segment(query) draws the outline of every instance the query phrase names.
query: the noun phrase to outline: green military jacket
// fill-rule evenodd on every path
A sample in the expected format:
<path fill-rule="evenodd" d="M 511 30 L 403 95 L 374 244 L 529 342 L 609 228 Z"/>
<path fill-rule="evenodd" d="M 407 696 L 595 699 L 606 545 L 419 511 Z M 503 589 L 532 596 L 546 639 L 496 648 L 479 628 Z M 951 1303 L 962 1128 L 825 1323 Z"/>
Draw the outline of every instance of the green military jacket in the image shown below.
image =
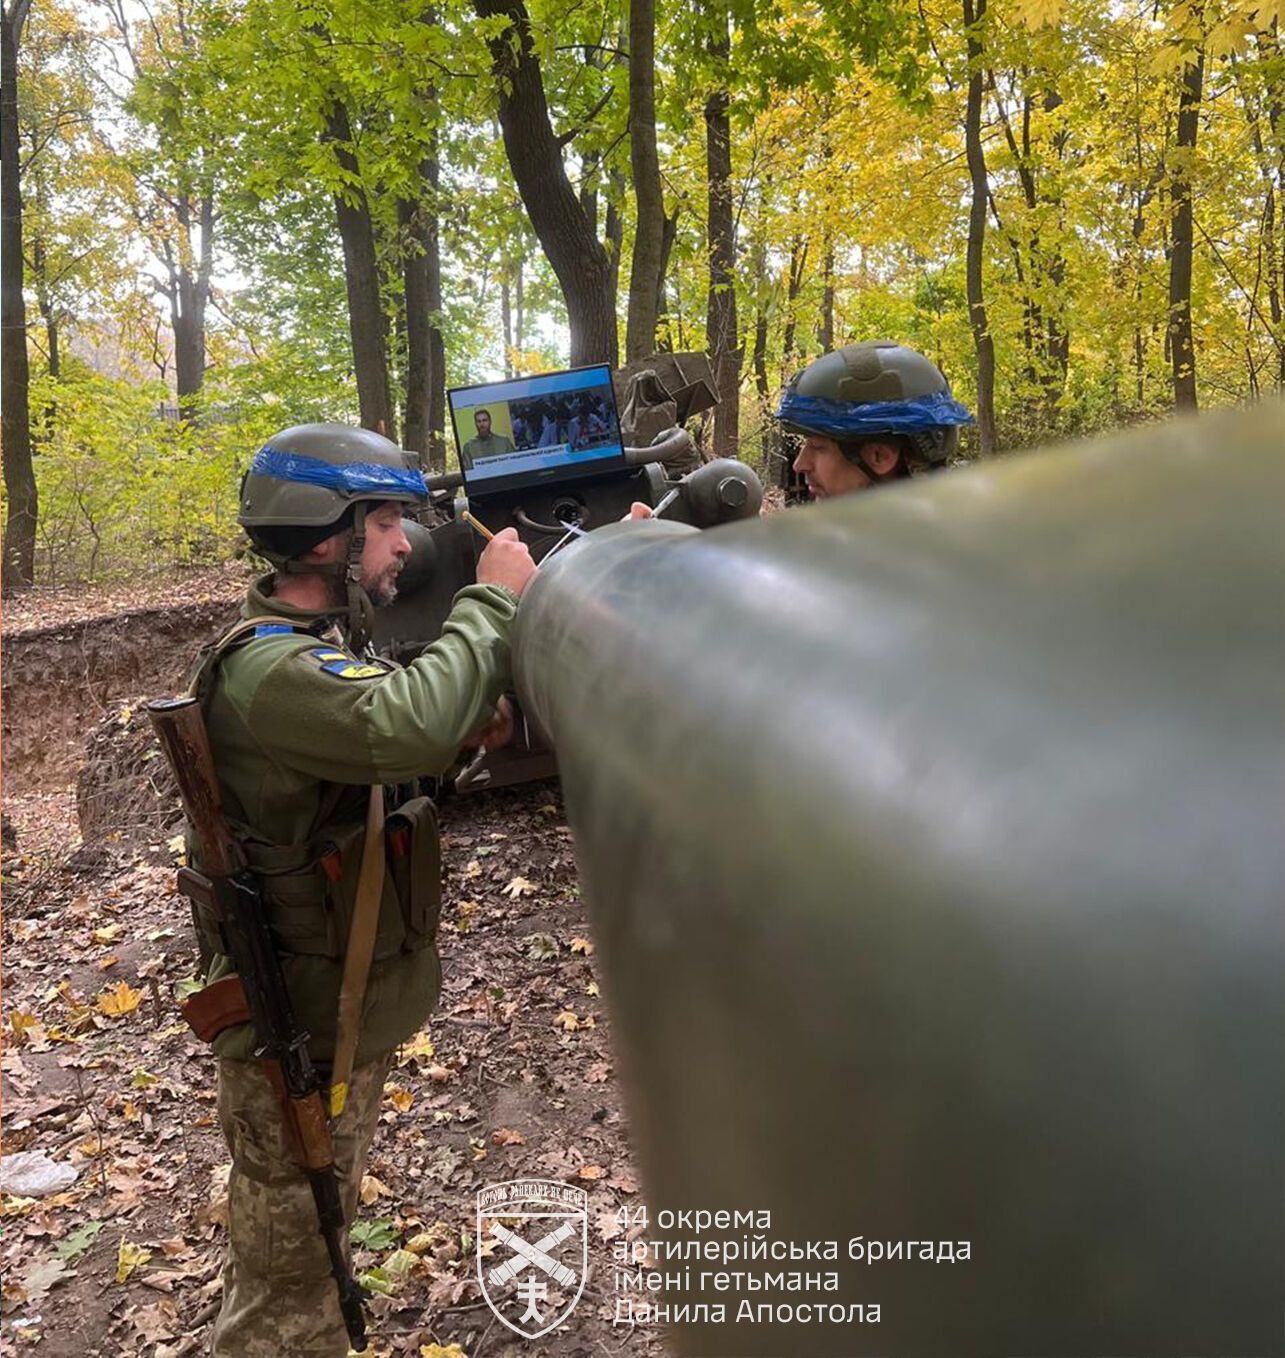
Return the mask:
<path fill-rule="evenodd" d="M 483 723 L 510 682 L 509 638 L 517 601 L 506 588 L 476 584 L 459 591 L 440 638 L 405 668 L 361 659 L 345 649 L 328 618 L 275 600 L 270 575 L 249 590 L 243 616 L 284 619 L 303 631 L 269 624 L 222 655 L 205 689 L 205 715 L 226 816 L 254 867 L 297 1017 L 310 1034 L 313 1060 L 328 1063 L 333 1053 L 343 959 L 362 851 L 370 784 L 396 784 L 447 770 L 466 736 Z M 437 1001 L 441 971 L 434 946 L 440 897 L 440 859 L 432 805 L 420 797 L 389 815 L 387 868 L 375 952 L 365 1001 L 357 1060 L 363 1061 L 407 1039 L 422 1025 Z M 232 970 L 210 921 L 197 912 L 197 926 L 212 982 Z M 246 1059 L 254 1053 L 255 1037 L 248 1023 L 221 1032 L 214 1044 L 218 1055 Z"/>
<path fill-rule="evenodd" d="M 466 442 L 463 449 L 464 455 L 473 460 L 515 451 L 515 445 L 508 436 L 493 432 L 486 437 L 476 436 Z"/>

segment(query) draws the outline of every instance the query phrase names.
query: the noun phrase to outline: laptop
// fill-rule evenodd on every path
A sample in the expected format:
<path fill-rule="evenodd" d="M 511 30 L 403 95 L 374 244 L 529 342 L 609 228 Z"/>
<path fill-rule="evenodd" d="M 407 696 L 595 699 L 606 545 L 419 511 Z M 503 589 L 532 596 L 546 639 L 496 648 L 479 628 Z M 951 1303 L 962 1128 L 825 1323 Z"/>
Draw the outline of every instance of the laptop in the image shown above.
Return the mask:
<path fill-rule="evenodd" d="M 597 365 L 450 389 L 447 396 L 465 490 L 472 497 L 592 477 L 626 467 L 610 367 Z"/>

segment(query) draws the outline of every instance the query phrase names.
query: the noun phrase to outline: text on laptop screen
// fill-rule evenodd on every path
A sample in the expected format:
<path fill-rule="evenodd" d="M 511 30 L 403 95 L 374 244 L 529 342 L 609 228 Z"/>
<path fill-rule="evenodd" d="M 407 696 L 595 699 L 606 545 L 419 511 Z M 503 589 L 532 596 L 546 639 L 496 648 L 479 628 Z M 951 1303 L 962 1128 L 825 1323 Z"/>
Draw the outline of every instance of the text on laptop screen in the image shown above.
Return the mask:
<path fill-rule="evenodd" d="M 449 390 L 448 397 L 464 483 L 472 493 L 483 493 L 596 474 L 625 466 L 610 369 L 603 365 Z"/>

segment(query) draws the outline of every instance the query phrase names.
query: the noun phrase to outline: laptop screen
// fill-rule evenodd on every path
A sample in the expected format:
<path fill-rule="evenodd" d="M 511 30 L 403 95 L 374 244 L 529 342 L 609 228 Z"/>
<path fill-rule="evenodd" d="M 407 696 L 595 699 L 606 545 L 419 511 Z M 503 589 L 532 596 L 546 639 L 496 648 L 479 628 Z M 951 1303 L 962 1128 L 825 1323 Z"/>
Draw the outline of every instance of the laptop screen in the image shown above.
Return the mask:
<path fill-rule="evenodd" d="M 448 400 L 465 488 L 471 494 L 484 494 L 599 474 L 626 466 L 609 366 L 600 365 L 448 390 Z"/>

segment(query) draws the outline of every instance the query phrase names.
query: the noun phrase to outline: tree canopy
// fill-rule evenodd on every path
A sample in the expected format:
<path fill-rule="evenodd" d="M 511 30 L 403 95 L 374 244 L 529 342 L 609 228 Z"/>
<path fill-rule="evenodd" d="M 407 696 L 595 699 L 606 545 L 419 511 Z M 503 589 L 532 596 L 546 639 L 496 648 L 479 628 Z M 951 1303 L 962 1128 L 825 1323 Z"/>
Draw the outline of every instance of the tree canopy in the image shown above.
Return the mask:
<path fill-rule="evenodd" d="M 86 577 L 141 558 L 201 560 L 227 550 L 236 476 L 263 435 L 295 420 L 358 419 L 445 465 L 445 385 L 580 362 L 637 359 L 656 349 L 710 349 L 720 389 L 712 446 L 761 465 L 775 454 L 769 414 L 788 375 L 827 346 L 863 338 L 898 338 L 930 354 L 981 419 L 965 450 L 984 456 L 1191 409 L 1254 399 L 1285 384 L 1285 61 L 1279 0 L 1175 0 L 1101 7 L 1086 0 L 723 0 L 697 7 L 666 0 L 392 0 L 39 0 L 6 0 L 4 45 L 16 73 L 17 140 L 7 131 L 6 232 L 21 206 L 21 278 L 8 263 L 5 306 L 27 326 L 30 504 L 23 497 L 23 435 L 5 390 L 6 582 Z M 6 384 L 18 382 L 14 332 L 6 321 Z"/>

